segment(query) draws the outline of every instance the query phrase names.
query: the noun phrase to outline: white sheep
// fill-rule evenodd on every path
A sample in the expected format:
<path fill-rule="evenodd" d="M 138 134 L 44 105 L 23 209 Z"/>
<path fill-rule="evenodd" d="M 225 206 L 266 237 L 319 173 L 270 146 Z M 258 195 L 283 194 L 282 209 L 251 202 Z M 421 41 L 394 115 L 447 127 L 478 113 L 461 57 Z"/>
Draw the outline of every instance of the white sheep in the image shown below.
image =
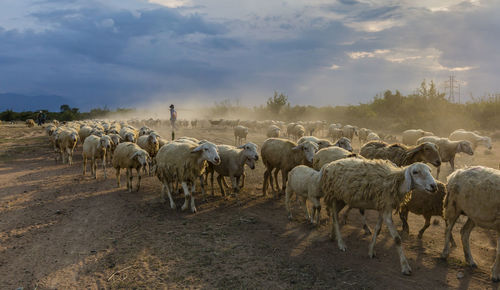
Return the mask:
<path fill-rule="evenodd" d="M 307 165 L 312 163 L 314 154 L 318 149 L 318 144 L 308 141 L 301 144 L 297 144 L 289 140 L 277 138 L 270 138 L 265 140 L 262 146 L 261 155 L 263 162 L 266 167 L 263 184 L 263 194 L 265 197 L 269 181 L 271 184 L 271 188 L 274 190 L 272 174 L 272 170 L 274 169 L 274 177 L 277 189 L 275 193 L 275 199 L 278 195 L 279 187 L 277 176 L 280 170 L 282 174 L 282 191 L 285 191 L 289 171 L 298 165 Z"/>
<path fill-rule="evenodd" d="M 342 129 L 338 128 L 334 126 L 336 124 L 332 124 L 328 129 L 328 136 L 333 140 L 331 141 L 336 140 L 343 137 L 343 133 Z"/>
<path fill-rule="evenodd" d="M 358 131 L 356 126 L 349 125 L 345 125 L 342 129 L 342 136 L 347 138 L 352 141 L 354 136 L 358 134 Z"/>
<path fill-rule="evenodd" d="M 438 147 L 438 151 L 442 162 L 449 162 L 453 173 L 455 169 L 454 164 L 455 155 L 462 152 L 470 155 L 474 154 L 471 143 L 465 140 L 455 141 L 451 141 L 447 138 L 441 138 L 434 136 L 428 136 L 417 139 L 417 144 L 421 144 L 425 142 L 430 142 L 436 144 Z M 437 166 L 437 172 L 436 179 L 440 178 L 439 177 L 440 171 L 440 166 Z"/>
<path fill-rule="evenodd" d="M 379 141 L 381 140 L 380 136 L 376 133 L 375 132 L 371 132 L 367 135 L 366 140 L 367 141 Z"/>
<path fill-rule="evenodd" d="M 83 144 L 86 138 L 91 135 L 92 127 L 88 126 L 89 125 L 85 125 L 79 128 L 78 132 L 80 140 L 81 143 Z"/>
<path fill-rule="evenodd" d="M 373 209 L 380 212 L 369 249 L 369 257 L 375 257 L 374 248 L 377 236 L 381 228 L 382 222 L 385 222 L 395 243 L 400 259 L 402 273 L 407 275 L 411 274 L 411 268 L 404 254 L 400 237 L 394 225 L 392 218 L 392 211 L 400 205 L 409 191 L 416 188 L 435 192 L 437 187 L 436 182 L 432 176 L 430 168 L 421 162 L 402 168 L 395 166 L 392 162 L 385 160 L 370 160 L 354 158 L 347 158 L 331 162 L 323 168 L 323 175 L 321 179 L 321 187 L 324 193 L 325 203 L 330 210 L 332 218 L 332 237 L 336 237 L 339 249 L 345 252 L 346 248 L 340 233 L 338 221 L 338 213 L 346 204 L 351 207 L 365 209 Z"/>
<path fill-rule="evenodd" d="M 25 121 L 25 125 L 26 124 L 28 128 L 34 127 L 35 125 L 35 121 L 32 119 L 28 119 Z"/>
<path fill-rule="evenodd" d="M 281 128 L 276 125 L 270 125 L 267 130 L 266 135 L 269 138 L 279 138 L 281 133 Z"/>
<path fill-rule="evenodd" d="M 57 144 L 56 146 L 59 150 L 62 157 L 62 162 L 65 163 L 67 159 L 70 166 L 72 164 L 73 152 L 77 144 L 79 138 L 78 134 L 76 130 L 71 128 L 62 128 L 60 132 L 56 135 L 55 141 Z"/>
<path fill-rule="evenodd" d="M 335 146 L 321 149 L 317 151 L 314 155 L 312 164 L 312 168 L 318 171 L 326 164 L 343 158 L 354 157 L 358 156 L 349 151 L 339 147 Z"/>
<path fill-rule="evenodd" d="M 156 174 L 158 178 L 162 183 L 161 198 L 165 202 L 165 191 L 169 197 L 171 209 L 175 209 L 175 204 L 171 195 L 172 188 L 171 185 L 175 182 L 181 182 L 185 197 L 185 201 L 182 210 L 188 209 L 189 204 L 188 202 L 191 198 L 191 210 L 194 214 L 196 210 L 193 193 L 195 189 L 195 182 L 203 173 L 206 167 L 207 161 L 217 166 L 221 162 L 216 146 L 212 143 L 208 142 L 201 144 L 190 142 L 179 142 L 175 141 L 167 144 L 161 147 L 156 156 Z M 191 184 L 191 192 L 187 188 Z"/>
<path fill-rule="evenodd" d="M 156 155 L 159 149 L 159 144 L 158 139 L 156 134 L 146 134 L 148 135 L 143 135 L 138 138 L 137 141 L 137 145 L 146 151 L 152 159 L 153 160 Z M 149 164 L 149 172 L 151 176 L 154 161 L 153 161 Z"/>
<path fill-rule="evenodd" d="M 428 132 L 421 129 L 411 129 L 403 132 L 402 137 L 402 143 L 408 145 L 415 145 L 418 139 L 425 136 L 431 136 L 435 135 L 431 132 Z"/>
<path fill-rule="evenodd" d="M 137 130 L 134 129 L 136 128 L 130 127 L 122 127 L 119 134 L 122 138 L 124 141 L 128 142 L 135 143 L 137 139 Z"/>
<path fill-rule="evenodd" d="M 91 174 L 97 179 L 97 159 L 102 159 L 102 164 L 104 176 L 104 180 L 107 178 L 106 171 L 106 154 L 111 148 L 112 141 L 110 137 L 106 135 L 99 137 L 93 135 L 89 135 L 85 140 L 83 144 L 82 154 L 83 160 L 83 175 L 87 174 L 86 173 L 87 157 L 91 158 Z"/>
<path fill-rule="evenodd" d="M 476 166 L 458 170 L 448 176 L 447 193 L 444 202 L 444 217 L 447 222 L 445 237 L 445 245 L 441 257 L 447 259 L 450 249 L 450 242 L 452 230 L 459 216 L 462 214 L 466 215 L 468 219 L 460 231 L 466 263 L 473 267 L 477 267 L 471 254 L 469 242 L 470 234 L 473 228 L 477 225 L 483 228 L 496 230 L 497 234 L 497 248 L 495 262 L 492 268 L 492 273 L 491 277 L 493 281 L 500 281 L 500 217 L 499 213 L 500 203 L 500 171 L 495 169 L 481 166 Z"/>
<path fill-rule="evenodd" d="M 320 185 L 320 181 L 322 174 L 322 170 L 318 171 L 304 165 L 298 165 L 289 172 L 287 182 L 285 203 L 288 214 L 288 218 L 291 219 L 292 215 L 290 207 L 290 199 L 294 192 L 302 201 L 305 211 L 306 218 L 312 223 L 320 224 L 319 223 L 321 208 L 320 199 L 324 196 Z M 310 215 L 307 205 L 308 198 L 312 202 L 313 206 L 312 215 Z"/>
<path fill-rule="evenodd" d="M 300 144 L 306 141 L 310 141 L 317 144 L 318 145 L 318 149 L 321 149 L 333 146 L 333 144 L 328 140 L 324 139 L 320 139 L 314 136 L 304 136 L 300 138 L 297 143 Z"/>
<path fill-rule="evenodd" d="M 365 128 L 361 128 L 360 130 L 359 128 L 358 136 L 360 143 L 361 144 L 365 143 L 367 140 L 368 135 L 373 132 L 372 130 Z"/>
<path fill-rule="evenodd" d="M 245 163 L 251 170 L 255 169 L 255 163 L 259 158 L 256 144 L 250 142 L 238 147 L 227 145 L 218 145 L 217 148 L 221 161 L 219 165 L 212 165 L 208 167 L 218 173 L 217 180 L 221 190 L 222 195 L 226 196 L 222 184 L 224 177 L 229 177 L 231 180 L 233 192 L 238 200 L 238 193 L 240 189 L 240 178 L 245 176 L 244 169 Z M 212 191 L 213 195 L 213 171 L 212 173 L 211 181 Z"/>
<path fill-rule="evenodd" d="M 150 157 L 146 151 L 140 148 L 137 144 L 129 142 L 123 142 L 118 145 L 115 150 L 112 160 L 112 164 L 116 171 L 117 186 L 120 187 L 120 168 L 126 168 L 127 184 L 127 188 L 130 193 L 132 189 L 133 174 L 132 169 L 136 169 L 137 173 L 138 180 L 137 185 L 137 192 L 140 188 L 141 176 L 140 170 L 146 166 Z"/>
<path fill-rule="evenodd" d="M 239 125 L 235 127 L 234 128 L 235 146 L 242 143 L 244 139 L 246 142 L 246 138 L 248 134 L 248 128 L 244 126 Z"/>
<path fill-rule="evenodd" d="M 353 151 L 352 145 L 351 144 L 351 140 L 345 137 L 342 137 L 338 139 L 337 142 L 336 142 L 332 145 L 335 146 L 342 148 L 351 152 Z"/>
<path fill-rule="evenodd" d="M 465 140 L 470 141 L 472 145 L 474 150 L 477 146 L 481 145 L 491 150 L 492 149 L 491 138 L 486 136 L 481 136 L 474 132 L 466 131 L 462 129 L 458 129 L 450 134 L 449 139 L 452 140 Z"/>

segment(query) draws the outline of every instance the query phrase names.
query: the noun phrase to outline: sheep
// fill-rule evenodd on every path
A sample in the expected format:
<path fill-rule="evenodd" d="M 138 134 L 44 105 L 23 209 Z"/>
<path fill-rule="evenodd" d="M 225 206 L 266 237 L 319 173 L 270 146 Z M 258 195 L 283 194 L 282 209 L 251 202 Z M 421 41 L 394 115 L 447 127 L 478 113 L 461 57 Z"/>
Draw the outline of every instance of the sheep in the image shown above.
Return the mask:
<path fill-rule="evenodd" d="M 427 132 L 420 129 L 411 129 L 403 132 L 402 137 L 402 143 L 408 145 L 415 145 L 417 140 L 422 137 L 427 136 L 431 136 L 435 135 L 431 132 Z"/>
<path fill-rule="evenodd" d="M 320 199 L 324 196 L 320 186 L 320 180 L 323 172 L 322 170 L 318 171 L 302 164 L 292 169 L 288 174 L 288 178 L 286 190 L 285 203 L 288 214 L 288 218 L 292 220 L 292 214 L 290 208 L 290 198 L 294 192 L 302 201 L 305 211 L 306 218 L 313 224 L 316 223 L 318 226 L 320 216 L 321 206 Z M 309 211 L 306 202 L 308 198 L 313 204 L 313 210 L 312 215 L 309 215 Z"/>
<path fill-rule="evenodd" d="M 124 140 L 124 141 L 128 142 L 135 143 L 137 139 L 137 135 L 136 130 L 130 127 L 122 127 L 119 134 Z"/>
<path fill-rule="evenodd" d="M 146 151 L 152 159 L 153 160 L 149 165 L 149 172 L 151 176 L 154 161 L 154 157 L 155 157 L 159 149 L 159 143 L 156 134 L 147 134 L 149 135 L 144 135 L 140 136 L 137 140 L 137 145 Z"/>
<path fill-rule="evenodd" d="M 295 140 L 299 139 L 304 136 L 306 131 L 304 127 L 305 126 L 303 126 L 299 124 L 295 124 L 289 129 L 287 129 L 288 136 Z"/>
<path fill-rule="evenodd" d="M 300 144 L 284 139 L 276 138 L 270 138 L 265 140 L 262 146 L 261 155 L 263 162 L 266 167 L 266 170 L 264 174 L 263 189 L 263 195 L 265 197 L 269 181 L 271 184 L 271 188 L 274 189 L 272 175 L 272 170 L 275 169 L 274 176 L 276 183 L 277 191 L 279 191 L 279 186 L 277 178 L 278 173 L 281 169 L 282 177 L 282 191 L 284 192 L 286 188 L 286 183 L 288 176 L 288 172 L 296 166 L 302 164 L 307 165 L 312 163 L 314 154 L 318 149 L 318 145 L 310 141 L 306 141 Z M 275 192 L 275 199 L 278 195 Z"/>
<path fill-rule="evenodd" d="M 474 150 L 477 146 L 481 145 L 491 150 L 492 148 L 491 142 L 491 138 L 486 136 L 481 136 L 474 132 L 466 131 L 462 129 L 458 129 L 450 134 L 449 139 L 452 140 L 465 140 L 469 141 L 472 145 Z"/>
<path fill-rule="evenodd" d="M 340 137 L 335 144 L 332 145 L 335 146 L 342 148 L 351 152 L 353 151 L 352 145 L 351 144 L 351 140 L 345 137 Z"/>
<path fill-rule="evenodd" d="M 46 132 L 49 137 L 51 137 L 57 128 L 55 125 L 51 124 L 49 125 L 45 128 L 45 130 Z"/>
<path fill-rule="evenodd" d="M 342 136 L 347 138 L 352 141 L 354 135 L 358 135 L 357 131 L 357 127 L 349 125 L 345 125 L 342 129 Z"/>
<path fill-rule="evenodd" d="M 408 217 L 408 213 L 411 212 L 418 215 L 422 215 L 425 219 L 425 223 L 418 233 L 418 238 L 421 239 L 426 229 L 430 226 L 431 218 L 433 216 L 443 216 L 443 201 L 447 191 L 444 183 L 436 180 L 437 185 L 437 189 L 436 193 L 431 193 L 425 190 L 415 189 L 410 192 L 400 206 L 399 215 L 402 222 L 403 232 L 407 234 L 409 233 Z M 455 244 L 453 237 L 451 237 L 452 244 Z"/>
<path fill-rule="evenodd" d="M 343 137 L 343 133 L 342 129 L 336 128 L 338 127 L 332 127 L 333 124 L 329 126 L 328 132 L 328 136 L 331 137 L 332 141 Z"/>
<path fill-rule="evenodd" d="M 380 212 L 369 249 L 369 257 L 375 257 L 374 246 L 384 220 L 395 243 L 400 258 L 401 270 L 403 274 L 410 275 L 411 268 L 405 256 L 401 243 L 401 239 L 394 225 L 392 218 L 392 210 L 398 208 L 407 193 L 413 189 L 424 189 L 432 192 L 436 191 L 437 186 L 429 167 L 422 163 L 417 163 L 401 168 L 386 160 L 370 160 L 354 158 L 348 158 L 335 161 L 325 165 L 321 179 L 321 187 L 324 194 L 325 203 L 330 210 L 332 218 L 332 238 L 336 237 L 338 246 L 341 251 L 345 251 L 346 247 L 341 237 L 337 214 L 346 204 L 352 207 L 366 209 L 374 209 Z"/>
<path fill-rule="evenodd" d="M 92 128 L 89 126 L 86 125 L 79 128 L 78 133 L 80 138 L 80 142 L 83 144 L 86 138 L 91 135 Z"/>
<path fill-rule="evenodd" d="M 97 176 L 97 159 L 102 159 L 102 164 L 103 168 L 104 178 L 105 180 L 107 178 L 106 171 L 106 153 L 111 149 L 111 145 L 112 141 L 110 137 L 106 135 L 100 137 L 92 135 L 86 138 L 83 144 L 82 154 L 83 160 L 83 175 L 87 174 L 86 173 L 87 157 L 91 157 L 91 173 L 96 180 Z"/>
<path fill-rule="evenodd" d="M 28 128 L 36 126 L 35 125 L 35 121 L 32 119 L 28 119 L 25 121 L 25 125 L 26 124 Z"/>
<path fill-rule="evenodd" d="M 218 145 L 217 148 L 221 161 L 219 165 L 215 165 L 209 164 L 209 169 L 206 171 L 212 171 L 211 181 L 212 193 L 214 188 L 213 183 L 213 170 L 219 174 L 217 180 L 223 196 L 225 196 L 225 193 L 222 184 L 224 176 L 230 177 L 232 185 L 233 191 L 238 200 L 238 193 L 240 189 L 240 178 L 245 176 L 244 169 L 245 164 L 249 166 L 251 170 L 255 169 L 255 163 L 259 158 L 256 144 L 250 142 L 237 147 L 226 145 Z"/>
<path fill-rule="evenodd" d="M 312 164 L 312 168 L 318 171 L 326 164 L 339 159 L 351 157 L 357 157 L 357 155 L 349 151 L 339 147 L 334 147 L 324 148 L 317 151 L 314 155 Z"/>
<path fill-rule="evenodd" d="M 195 187 L 195 180 L 199 178 L 205 170 L 207 161 L 215 165 L 219 165 L 221 161 L 216 146 L 212 143 L 208 142 L 201 144 L 190 142 L 172 142 L 162 147 L 158 152 L 156 158 L 156 174 L 158 178 L 162 183 L 161 200 L 165 202 L 165 191 L 170 199 L 170 205 L 173 210 L 176 207 L 171 195 L 171 184 L 174 182 L 181 182 L 185 197 L 185 201 L 181 209 L 184 210 L 188 208 L 188 200 L 191 199 L 191 210 L 194 214 L 196 210 L 193 194 Z M 191 192 L 187 188 L 191 185 Z"/>
<path fill-rule="evenodd" d="M 333 146 L 333 144 L 328 140 L 324 139 L 320 139 L 316 137 L 312 136 L 304 136 L 300 138 L 297 143 L 300 144 L 306 141 L 310 141 L 317 144 L 318 146 L 318 150 L 321 149 Z"/>
<path fill-rule="evenodd" d="M 145 135 L 149 135 L 149 133 L 153 130 L 151 129 L 147 126 L 144 126 L 140 128 L 138 135 L 139 137 Z"/>
<path fill-rule="evenodd" d="M 374 132 L 372 130 L 364 128 L 360 128 L 362 129 L 359 129 L 358 136 L 360 143 L 361 144 L 365 143 L 367 141 L 367 137 L 370 133 Z"/>
<path fill-rule="evenodd" d="M 248 128 L 244 126 L 239 125 L 235 127 L 234 128 L 235 146 L 242 143 L 244 138 L 245 142 L 248 134 Z"/>
<path fill-rule="evenodd" d="M 390 145 L 381 141 L 373 141 L 367 143 L 361 148 L 360 153 L 363 157 L 370 159 L 385 159 L 391 161 L 398 166 L 405 166 L 417 162 L 427 162 L 437 167 L 441 165 L 441 161 L 437 146 L 434 144 L 429 142 L 425 142 L 417 146 L 411 147 L 407 147 L 401 144 L 394 144 Z"/>
<path fill-rule="evenodd" d="M 278 126 L 274 125 L 270 125 L 267 130 L 266 135 L 269 138 L 279 138 L 280 136 L 281 130 Z"/>
<path fill-rule="evenodd" d="M 288 138 L 292 137 L 293 133 L 293 128 L 298 124 L 294 123 L 289 123 L 286 128 L 287 129 L 286 132 Z"/>
<path fill-rule="evenodd" d="M 451 235 L 453 227 L 459 216 L 464 213 L 468 218 L 461 230 L 461 237 L 466 263 L 473 267 L 477 267 L 471 254 L 469 242 L 470 234 L 473 228 L 477 225 L 483 228 L 496 230 L 497 234 L 497 249 L 495 262 L 492 268 L 492 273 L 491 277 L 493 281 L 500 281 L 500 217 L 498 209 L 500 208 L 500 171 L 495 169 L 481 166 L 476 166 L 458 170 L 448 176 L 447 193 L 444 200 L 444 217 L 447 222 L 445 237 L 445 244 L 441 257 L 445 259 L 449 256 Z"/>
<path fill-rule="evenodd" d="M 126 168 L 127 184 L 127 188 L 129 192 L 132 192 L 132 188 L 133 174 L 132 169 L 136 168 L 138 181 L 136 190 L 139 191 L 140 187 L 141 177 L 140 170 L 146 166 L 150 157 L 148 153 L 144 150 L 140 148 L 137 144 L 129 142 L 123 142 L 118 145 L 115 150 L 112 160 L 112 164 L 116 171 L 117 187 L 120 188 L 120 172 L 121 168 Z"/>
<path fill-rule="evenodd" d="M 56 147 L 59 148 L 60 154 L 62 157 L 62 162 L 66 164 L 66 159 L 68 160 L 68 164 L 72 166 L 72 160 L 74 148 L 76 147 L 79 137 L 77 131 L 73 129 L 69 128 L 63 128 L 57 136 L 55 140 L 57 144 Z"/>
<path fill-rule="evenodd" d="M 370 141 L 380 141 L 381 139 L 378 134 L 377 134 L 374 132 L 370 132 L 365 140 L 369 142 Z"/>
<path fill-rule="evenodd" d="M 439 154 L 442 162 L 449 162 L 453 173 L 455 169 L 454 164 L 455 155 L 462 152 L 470 155 L 474 154 L 471 143 L 465 140 L 455 141 L 451 141 L 447 138 L 441 138 L 433 136 L 429 136 L 417 139 L 417 144 L 421 144 L 425 142 L 430 142 L 436 144 L 438 147 Z M 437 172 L 436 179 L 440 178 L 439 177 L 440 171 L 440 166 L 437 166 Z"/>

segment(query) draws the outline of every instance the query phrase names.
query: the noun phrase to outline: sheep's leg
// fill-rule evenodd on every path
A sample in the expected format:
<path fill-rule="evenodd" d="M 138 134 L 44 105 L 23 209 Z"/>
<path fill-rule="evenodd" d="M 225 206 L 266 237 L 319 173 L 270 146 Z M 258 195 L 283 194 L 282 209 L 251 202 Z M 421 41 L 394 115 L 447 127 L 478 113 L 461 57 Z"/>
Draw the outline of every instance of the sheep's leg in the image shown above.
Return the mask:
<path fill-rule="evenodd" d="M 187 209 L 189 205 L 189 201 L 188 201 L 191 195 L 190 195 L 186 182 L 182 182 L 181 185 L 184 192 L 185 197 L 185 201 L 182 207 L 181 208 L 183 211 Z"/>
<path fill-rule="evenodd" d="M 264 175 L 263 190 L 262 188 L 263 192 L 263 196 L 266 196 L 266 193 L 270 176 L 271 174 L 269 169 L 266 169 L 265 173 L 264 171 Z M 270 180 L 271 182 L 272 184 L 272 179 Z M 272 185 L 271 186 L 272 188 Z"/>
<path fill-rule="evenodd" d="M 203 197 L 203 201 L 206 201 L 206 193 L 204 188 L 203 177 L 201 174 L 199 177 L 201 192 L 201 193 Z M 193 188 L 192 192 L 194 193 L 195 189 L 195 182 L 193 182 Z"/>
<path fill-rule="evenodd" d="M 437 169 L 436 180 L 438 180 L 439 179 L 440 169 L 441 166 L 438 166 Z"/>
<path fill-rule="evenodd" d="M 369 257 L 371 258 L 375 257 L 375 253 L 374 249 L 377 237 L 379 235 L 381 228 L 383 220 L 383 216 L 381 212 L 379 212 L 379 214 L 376 226 L 375 225 L 374 232 L 372 238 L 372 240 L 369 246 Z"/>
<path fill-rule="evenodd" d="M 141 178 L 141 172 L 140 174 L 141 167 L 137 167 L 139 168 L 136 168 L 138 181 L 137 184 L 137 192 L 138 192 L 140 188 Z M 131 176 L 132 174 L 132 168 L 131 170 Z M 132 184 L 131 182 L 131 186 L 132 188 Z"/>
<path fill-rule="evenodd" d="M 220 187 L 221 193 L 221 195 L 225 197 L 226 196 L 222 183 L 222 175 L 218 175 L 217 180 L 218 183 Z"/>
<path fill-rule="evenodd" d="M 72 165 L 72 150 L 70 148 L 66 148 L 66 150 L 68 157 L 68 161 L 69 165 Z"/>
<path fill-rule="evenodd" d="M 424 216 L 425 220 L 425 222 L 424 226 L 420 230 L 418 236 L 419 239 L 422 239 L 424 233 L 426 229 L 430 226 L 431 216 Z"/>
<path fill-rule="evenodd" d="M 441 257 L 442 258 L 446 259 L 448 257 L 449 253 L 450 239 L 452 235 L 452 230 L 460 214 L 455 214 L 455 216 L 451 217 L 450 217 L 446 220 L 447 226 L 445 232 L 445 244 Z"/>
<path fill-rule="evenodd" d="M 371 235 L 371 231 L 367 223 L 367 221 L 365 211 L 364 209 L 359 209 L 359 211 L 362 217 L 363 227 L 364 230 L 366 235 Z"/>
<path fill-rule="evenodd" d="M 274 172 L 274 181 L 276 185 L 276 191 L 279 191 L 280 189 L 278 178 L 279 169 L 277 167 Z M 271 187 L 273 186 L 273 182 L 271 180 Z M 273 190 L 274 192 L 274 187 Z"/>
<path fill-rule="evenodd" d="M 239 189 L 239 183 L 240 177 L 231 176 L 231 181 L 233 189 L 234 194 L 237 201 L 239 204 L 239 195 L 238 197 Z"/>
<path fill-rule="evenodd" d="M 120 168 L 115 168 L 116 174 L 117 186 L 119 189 L 120 185 Z"/>
<path fill-rule="evenodd" d="M 309 199 L 313 205 L 313 212 L 311 220 L 312 223 L 314 223 L 314 219 L 316 216 L 316 222 L 315 220 L 316 225 L 319 225 L 320 213 L 321 209 L 321 205 L 320 201 L 317 197 L 313 196 L 309 196 Z"/>
<path fill-rule="evenodd" d="M 453 173 L 454 171 L 454 157 L 455 159 L 454 155 L 450 160 L 449 162 L 452 170 Z"/>
<path fill-rule="evenodd" d="M 338 205 L 337 202 L 339 202 L 334 200 L 331 205 L 332 210 L 331 214 L 332 218 L 332 223 L 331 238 L 333 239 L 334 235 L 336 237 L 339 249 L 342 251 L 346 251 L 346 247 L 344 243 L 340 232 L 338 220 L 338 213 L 340 209 L 341 211 L 340 203 L 340 201 Z"/>
<path fill-rule="evenodd" d="M 470 239 L 470 234 L 472 230 L 475 226 L 475 223 L 469 218 L 468 217 L 467 221 L 461 230 L 461 235 L 464 254 L 467 265 L 468 263 L 471 267 L 475 268 L 477 267 L 476 263 L 475 263 L 471 254 L 469 241 Z"/>
<path fill-rule="evenodd" d="M 91 161 L 91 169 L 93 177 L 96 179 L 96 164 L 97 162 L 95 156 L 92 156 Z"/>
<path fill-rule="evenodd" d="M 83 157 L 83 175 L 86 175 L 86 170 L 87 160 L 84 154 Z"/>
<path fill-rule="evenodd" d="M 194 195 L 195 189 L 195 184 L 194 181 L 192 186 L 191 193 L 191 209 L 194 214 L 196 212 L 195 201 Z"/>
<path fill-rule="evenodd" d="M 305 213 L 305 216 L 308 221 L 312 223 L 313 222 L 312 217 L 310 214 L 309 209 L 307 205 L 307 197 L 303 196 L 300 197 L 303 204 L 304 209 Z"/>
<path fill-rule="evenodd" d="M 282 179 L 282 184 L 281 191 L 278 190 L 277 193 L 277 198 L 279 199 L 281 195 L 285 193 L 287 180 L 288 180 L 288 171 L 286 171 L 282 169 L 281 171 Z"/>
<path fill-rule="evenodd" d="M 241 184 L 240 188 L 242 189 L 244 188 L 246 175 L 243 171 L 242 176 L 241 181 L 242 179 Z"/>
<path fill-rule="evenodd" d="M 344 209 L 344 212 L 342 216 L 343 224 L 347 224 L 348 216 L 349 213 L 352 208 L 349 206 L 348 205 L 345 211 Z"/>
<path fill-rule="evenodd" d="M 391 210 L 384 212 L 384 219 L 389 231 L 395 242 L 398 253 L 400 258 L 401 270 L 404 275 L 410 275 L 412 271 L 404 253 L 402 242 L 401 238 L 395 227 L 393 223 L 392 216 L 392 210 Z"/>
<path fill-rule="evenodd" d="M 407 224 L 409 210 L 408 209 L 406 206 L 402 206 L 400 211 L 399 214 L 400 218 L 402 222 L 402 231 L 407 234 L 409 234 L 409 227 L 408 222 Z"/>
<path fill-rule="evenodd" d="M 290 187 L 287 187 L 285 193 L 285 204 L 288 215 L 288 219 L 291 220 L 292 218 L 292 214 L 290 206 L 290 197 L 292 196 L 293 192 Z"/>
<path fill-rule="evenodd" d="M 222 178 L 222 182 L 224 186 L 224 187 L 229 189 L 230 188 L 225 179 L 225 177 Z"/>
<path fill-rule="evenodd" d="M 500 234 L 498 231 L 497 234 L 499 236 L 497 239 L 497 248 L 495 261 L 494 265 L 492 269 L 492 274 L 491 279 L 495 282 L 499 281 L 500 279 L 500 265 L 499 267 L 500 259 Z"/>
<path fill-rule="evenodd" d="M 127 189 L 130 193 L 131 192 L 130 181 L 130 169 L 128 168 L 126 168 L 126 175 L 127 185 Z"/>
<path fill-rule="evenodd" d="M 106 158 L 104 157 L 102 161 L 102 165 L 103 169 L 104 179 L 107 179 L 106 166 Z"/>
<path fill-rule="evenodd" d="M 206 177 L 207 176 L 208 179 L 208 174 L 212 175 L 211 176 L 210 178 L 211 186 L 212 196 L 214 196 L 214 179 L 213 175 L 214 177 L 214 172 L 209 172 L 211 173 L 207 173 Z"/>

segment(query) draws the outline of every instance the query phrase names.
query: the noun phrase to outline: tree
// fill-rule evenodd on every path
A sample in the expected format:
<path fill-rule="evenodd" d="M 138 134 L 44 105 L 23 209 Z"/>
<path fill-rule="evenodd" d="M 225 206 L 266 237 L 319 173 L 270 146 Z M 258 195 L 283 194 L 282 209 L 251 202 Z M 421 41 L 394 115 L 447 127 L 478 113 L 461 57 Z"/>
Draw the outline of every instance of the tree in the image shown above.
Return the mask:
<path fill-rule="evenodd" d="M 279 114 L 279 113 L 284 106 L 289 105 L 288 98 L 289 97 L 283 94 L 284 93 L 279 93 L 279 95 L 277 91 L 274 91 L 274 96 L 267 99 L 267 109 L 274 114 Z"/>
<path fill-rule="evenodd" d="M 71 109 L 69 105 L 65 104 L 64 104 L 60 106 L 60 112 L 62 113 L 68 111 L 72 110 Z"/>

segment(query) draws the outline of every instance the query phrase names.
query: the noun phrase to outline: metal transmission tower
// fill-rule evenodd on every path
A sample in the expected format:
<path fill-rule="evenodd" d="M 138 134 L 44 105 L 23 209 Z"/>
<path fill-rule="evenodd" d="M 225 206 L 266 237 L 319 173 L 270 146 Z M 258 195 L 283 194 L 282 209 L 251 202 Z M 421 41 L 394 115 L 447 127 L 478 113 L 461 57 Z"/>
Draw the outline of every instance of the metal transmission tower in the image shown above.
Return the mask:
<path fill-rule="evenodd" d="M 451 102 L 455 102 L 455 91 L 457 88 L 458 92 L 458 101 L 460 104 L 460 82 L 455 79 L 457 78 L 453 75 L 450 75 L 449 80 L 445 81 L 445 91 L 448 91 L 448 100 Z"/>

